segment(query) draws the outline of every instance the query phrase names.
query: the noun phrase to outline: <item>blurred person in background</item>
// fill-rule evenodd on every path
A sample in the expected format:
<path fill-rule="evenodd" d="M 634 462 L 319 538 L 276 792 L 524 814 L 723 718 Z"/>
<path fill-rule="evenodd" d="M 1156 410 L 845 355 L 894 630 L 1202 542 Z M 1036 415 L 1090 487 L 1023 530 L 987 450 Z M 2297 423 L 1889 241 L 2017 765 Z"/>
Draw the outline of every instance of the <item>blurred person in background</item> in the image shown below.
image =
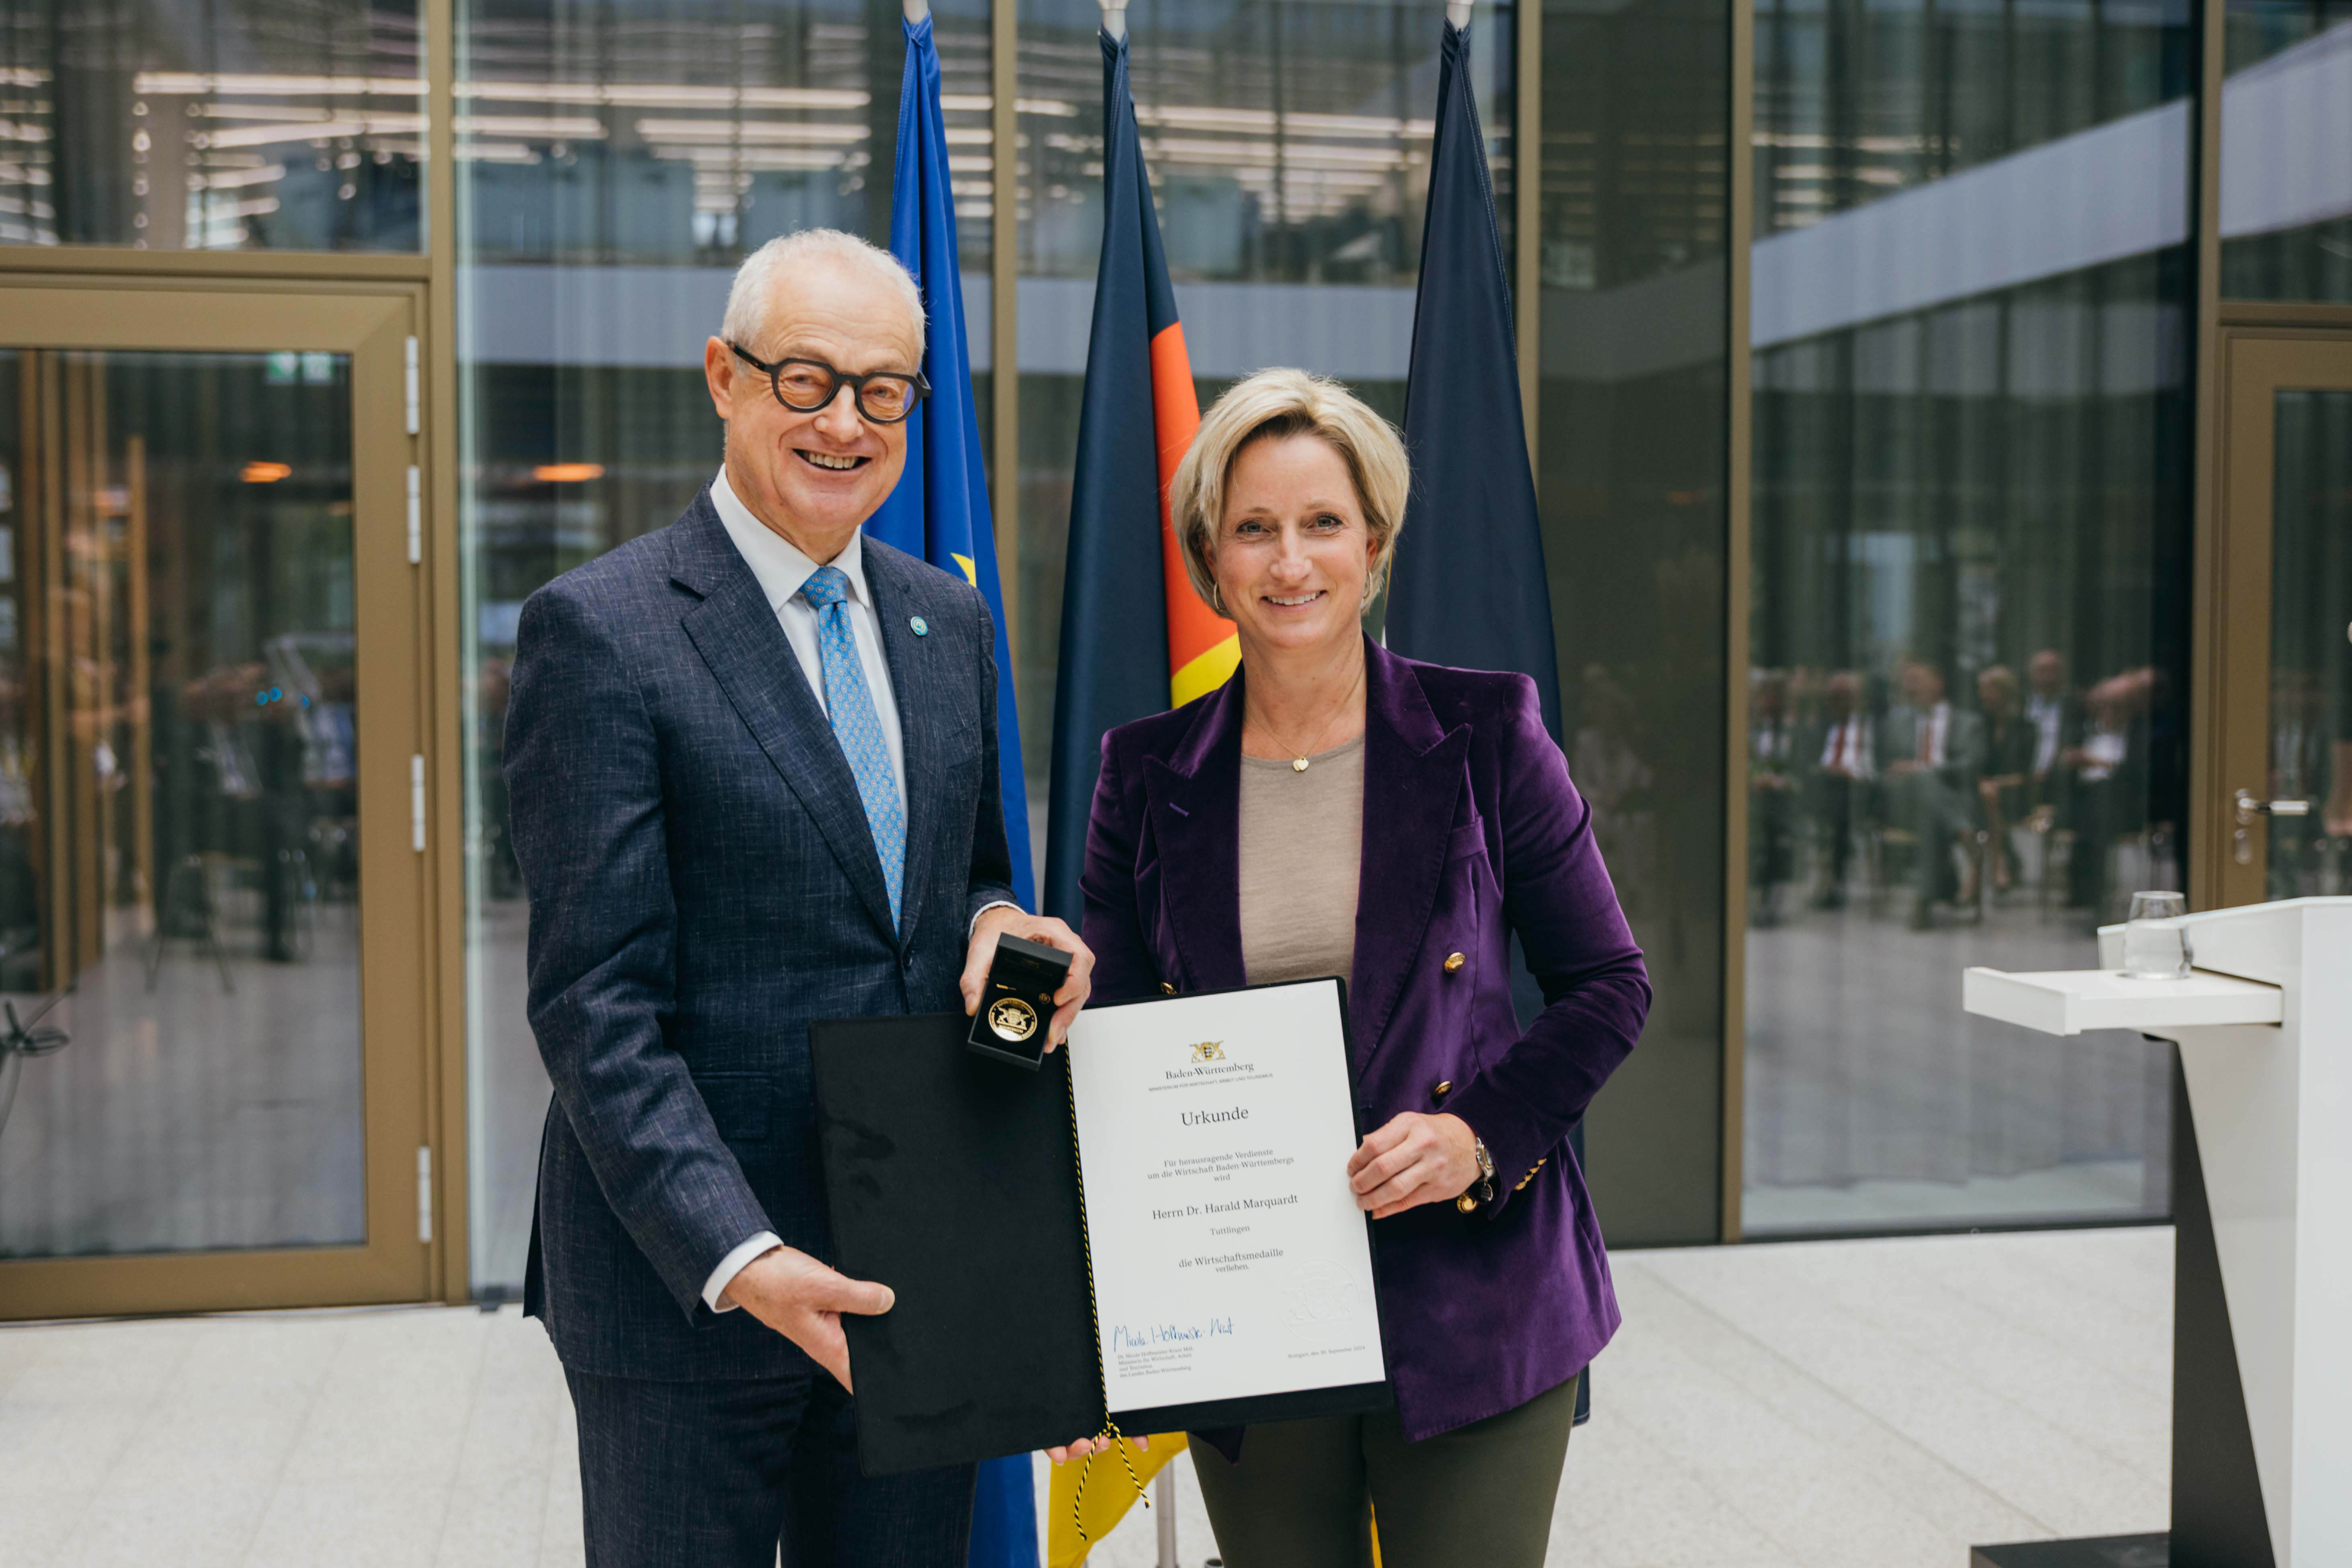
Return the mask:
<path fill-rule="evenodd" d="M 1785 671 L 1757 670 L 1751 678 L 1749 770 L 1751 877 L 1757 902 L 1754 921 L 1763 927 L 1779 923 L 1778 889 L 1791 879 L 1794 864 L 1795 805 L 1800 783 L 1798 769 L 1800 752 L 1796 723 L 1789 710 L 1790 681 Z"/>
<path fill-rule="evenodd" d="M 1889 823 L 1914 835 L 1913 874 L 1916 894 L 1911 921 L 1914 929 L 1928 929 L 1934 922 L 1934 907 L 1960 898 L 1960 880 L 1953 852 L 1960 835 L 1974 828 L 1974 785 L 1983 771 L 1984 723 L 1980 715 L 1957 709 L 1948 700 L 1943 672 L 1922 659 L 1906 660 L 1899 674 L 1902 701 L 1889 710 L 1880 735 Z"/>
<path fill-rule="evenodd" d="M 1871 796 L 1876 776 L 1874 731 L 1863 706 L 1864 682 L 1858 671 L 1842 670 L 1831 673 L 1822 684 L 1823 730 L 1815 769 L 1812 794 L 1825 854 L 1825 881 L 1815 898 L 1816 908 L 1842 909 L 1855 830 L 1872 819 Z"/>
<path fill-rule="evenodd" d="M 2029 688 L 2024 712 L 2035 733 L 2030 769 L 2030 800 L 2038 826 L 2044 833 L 2054 827 L 2071 826 L 2066 796 L 2069 773 L 2060 765 L 2063 754 L 2080 743 L 2084 717 L 2081 702 L 2068 686 L 2066 660 L 2057 649 L 2044 648 L 2032 655 L 2027 667 Z"/>
<path fill-rule="evenodd" d="M 2147 821 L 2147 716 L 2157 674 L 2151 668 L 2124 671 L 2094 683 L 2085 696 L 2086 723 L 2078 744 L 2063 754 L 2061 762 L 2067 770 L 2075 835 L 2068 866 L 2068 905 L 2088 912 L 2093 926 L 2104 920 L 2109 904 L 2110 862 L 2119 843 L 2143 830 Z"/>
<path fill-rule="evenodd" d="M 2021 705 L 2019 685 L 2012 669 L 1997 664 L 1979 672 L 1977 681 L 1979 709 L 1985 724 L 1986 771 L 1977 785 L 1988 841 L 1984 859 L 1995 891 L 2007 891 L 2018 876 L 2015 850 L 2008 833 L 2030 810 L 2028 791 L 2038 733 Z"/>

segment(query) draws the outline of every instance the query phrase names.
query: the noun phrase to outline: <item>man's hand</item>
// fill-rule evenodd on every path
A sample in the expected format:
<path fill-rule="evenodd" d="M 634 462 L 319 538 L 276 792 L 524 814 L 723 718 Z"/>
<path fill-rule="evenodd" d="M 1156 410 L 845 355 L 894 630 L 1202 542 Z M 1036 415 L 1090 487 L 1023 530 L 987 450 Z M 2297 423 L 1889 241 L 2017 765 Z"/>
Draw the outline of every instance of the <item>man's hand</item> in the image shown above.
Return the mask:
<path fill-rule="evenodd" d="M 1349 1163 L 1348 1172 L 1358 1205 L 1377 1220 L 1424 1204 L 1451 1201 L 1468 1189 L 1480 1173 L 1475 1153 L 1475 1137 L 1466 1123 L 1453 1114 L 1404 1112 L 1366 1137 Z"/>
<path fill-rule="evenodd" d="M 797 1344 L 848 1390 L 852 1385 L 845 1338 L 839 1320 L 844 1311 L 873 1316 L 890 1310 L 895 1294 L 882 1284 L 851 1279 L 800 1251 L 780 1246 L 747 1264 L 724 1289 L 721 1296 Z"/>
<path fill-rule="evenodd" d="M 1058 919 L 1030 915 L 1004 905 L 983 911 L 975 925 L 961 984 L 967 1016 L 977 1011 L 1000 935 L 1009 934 L 1073 953 L 1067 978 L 1054 998 L 1057 1005 L 1048 1028 L 1045 1049 L 1050 1052 L 1066 1037 L 1070 1026 L 1090 993 L 1090 976 L 1095 956 L 1076 933 Z"/>

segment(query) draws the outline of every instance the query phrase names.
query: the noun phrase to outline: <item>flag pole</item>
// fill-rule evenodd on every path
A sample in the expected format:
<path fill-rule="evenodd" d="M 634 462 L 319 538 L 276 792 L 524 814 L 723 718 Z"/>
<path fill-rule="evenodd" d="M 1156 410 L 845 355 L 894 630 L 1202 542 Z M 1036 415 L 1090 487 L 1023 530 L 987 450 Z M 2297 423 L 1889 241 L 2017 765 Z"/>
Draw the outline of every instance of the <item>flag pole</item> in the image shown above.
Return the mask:
<path fill-rule="evenodd" d="M 1126 37 L 1126 0 L 1099 0 L 1102 20 L 1102 31 L 1115 42 L 1123 41 Z"/>
<path fill-rule="evenodd" d="M 1466 30 L 1471 21 L 1473 7 L 1472 0 L 1448 0 L 1445 8 L 1448 24 L 1458 31 Z"/>
<path fill-rule="evenodd" d="M 902 0 L 902 14 L 908 26 L 919 25 L 930 14 L 928 0 Z"/>

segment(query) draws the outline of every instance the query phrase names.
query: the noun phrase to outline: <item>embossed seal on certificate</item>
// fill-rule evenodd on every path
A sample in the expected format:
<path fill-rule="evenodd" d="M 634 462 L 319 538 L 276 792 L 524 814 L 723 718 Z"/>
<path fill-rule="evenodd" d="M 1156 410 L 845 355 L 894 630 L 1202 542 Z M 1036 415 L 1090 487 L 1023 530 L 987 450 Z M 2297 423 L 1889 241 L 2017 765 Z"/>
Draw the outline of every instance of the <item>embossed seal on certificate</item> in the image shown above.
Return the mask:
<path fill-rule="evenodd" d="M 991 1028 L 1003 1039 L 1017 1042 L 1027 1039 L 1038 1026 L 1036 1011 L 1020 998 L 1007 997 L 995 1002 L 988 1010 L 988 1021 Z"/>

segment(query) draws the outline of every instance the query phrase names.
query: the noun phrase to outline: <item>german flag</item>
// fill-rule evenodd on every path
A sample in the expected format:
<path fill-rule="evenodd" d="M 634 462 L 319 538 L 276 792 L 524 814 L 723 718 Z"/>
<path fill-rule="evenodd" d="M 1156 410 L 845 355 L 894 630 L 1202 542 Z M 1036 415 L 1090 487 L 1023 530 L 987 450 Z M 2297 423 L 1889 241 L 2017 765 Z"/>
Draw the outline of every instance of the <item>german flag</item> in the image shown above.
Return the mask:
<path fill-rule="evenodd" d="M 1192 588 L 1168 505 L 1172 477 L 1201 424 L 1197 397 L 1181 327 L 1163 268 L 1154 265 L 1150 270 L 1151 318 L 1150 346 L 1164 596 L 1167 619 L 1166 643 L 1171 706 L 1180 706 L 1224 684 L 1240 658 L 1234 623 L 1213 612 Z M 1157 227 L 1152 230 L 1152 260 L 1157 263 Z M 1146 221 L 1151 212 L 1145 192 Z"/>
<path fill-rule="evenodd" d="M 1074 476 L 1057 666 L 1045 910 L 1077 926 L 1083 913 L 1078 884 L 1102 734 L 1114 726 L 1188 701 L 1222 685 L 1239 663 L 1234 626 L 1208 609 L 1192 592 L 1168 514 L 1168 486 L 1200 423 L 1197 398 L 1141 154 L 1129 82 L 1127 42 L 1105 36 L 1105 219 Z"/>

